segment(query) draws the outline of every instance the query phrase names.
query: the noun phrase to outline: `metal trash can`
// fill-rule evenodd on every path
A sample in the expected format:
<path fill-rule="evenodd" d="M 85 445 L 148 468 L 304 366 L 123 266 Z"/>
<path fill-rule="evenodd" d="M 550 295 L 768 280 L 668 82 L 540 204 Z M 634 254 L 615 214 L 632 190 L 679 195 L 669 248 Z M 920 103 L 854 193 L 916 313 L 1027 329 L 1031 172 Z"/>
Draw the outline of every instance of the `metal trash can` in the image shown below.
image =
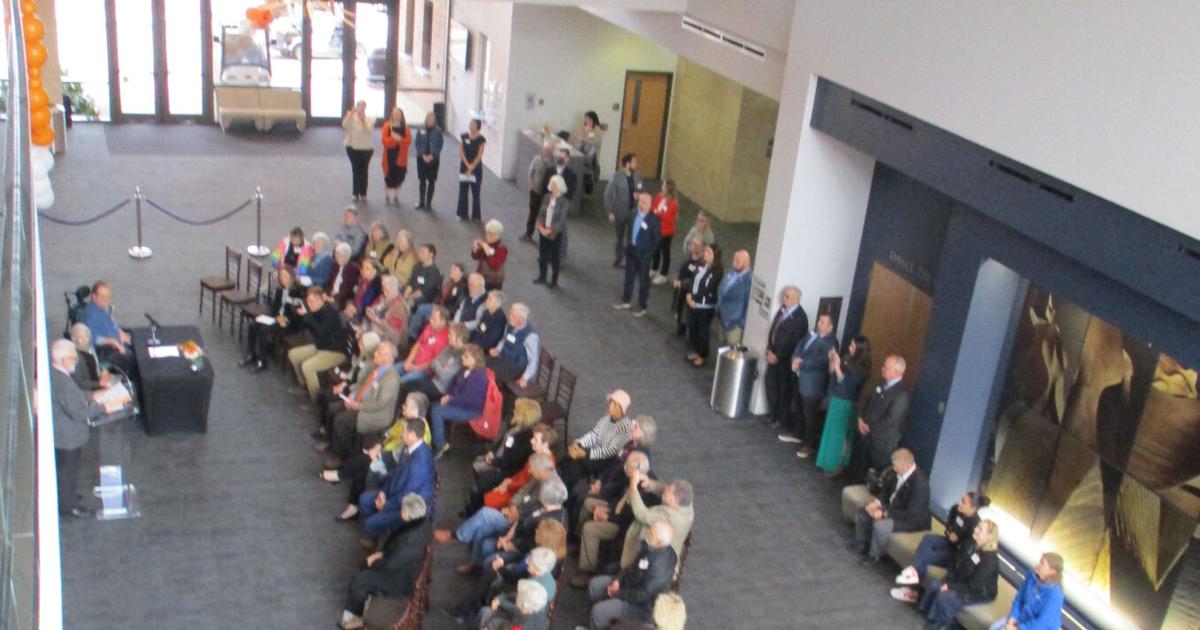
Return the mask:
<path fill-rule="evenodd" d="M 718 356 L 710 401 L 713 411 L 730 418 L 737 418 L 746 415 L 754 383 L 757 377 L 757 357 L 743 346 L 736 346 L 727 349 Z"/>

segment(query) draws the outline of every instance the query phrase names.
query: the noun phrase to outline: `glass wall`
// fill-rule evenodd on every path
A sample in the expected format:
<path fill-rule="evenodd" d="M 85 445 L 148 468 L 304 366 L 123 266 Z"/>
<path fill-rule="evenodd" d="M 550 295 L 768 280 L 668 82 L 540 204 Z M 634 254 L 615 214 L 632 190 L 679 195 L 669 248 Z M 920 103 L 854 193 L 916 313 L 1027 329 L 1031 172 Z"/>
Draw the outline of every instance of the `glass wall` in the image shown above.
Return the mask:
<path fill-rule="evenodd" d="M 75 119 L 110 120 L 110 101 L 108 67 L 108 42 L 103 29 L 106 20 L 104 2 L 60 2 L 55 3 L 59 61 L 61 66 L 64 91 L 77 93 L 73 98 Z"/>
<path fill-rule="evenodd" d="M 1182 366 L 1164 349 L 1156 349 L 1046 289 L 1030 287 L 1021 313 L 1006 383 L 981 484 L 994 503 L 1035 546 L 1063 554 L 1068 572 L 1142 628 L 1195 628 L 1195 611 L 1200 609 L 1200 591 L 1185 586 L 1200 577 L 1200 545 L 1195 542 L 1200 521 L 1200 403 L 1195 366 Z"/>
<path fill-rule="evenodd" d="M 123 114 L 155 114 L 155 90 L 151 0 L 116 0 L 117 54 L 119 61 L 121 108 Z M 95 24 L 91 24 L 91 37 L 80 44 L 96 37 Z"/>
<path fill-rule="evenodd" d="M 200 8 L 198 2 L 166 2 L 164 7 L 168 34 L 166 41 L 167 69 L 167 83 L 170 113 L 180 115 L 199 115 L 202 111 L 202 96 L 201 39 Z"/>

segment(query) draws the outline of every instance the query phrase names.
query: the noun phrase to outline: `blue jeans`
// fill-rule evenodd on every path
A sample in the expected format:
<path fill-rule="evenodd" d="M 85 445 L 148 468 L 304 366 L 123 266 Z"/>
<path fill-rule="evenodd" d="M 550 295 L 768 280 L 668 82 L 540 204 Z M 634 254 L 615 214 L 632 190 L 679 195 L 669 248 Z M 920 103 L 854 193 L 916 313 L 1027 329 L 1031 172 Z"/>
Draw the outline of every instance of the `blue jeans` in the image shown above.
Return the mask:
<path fill-rule="evenodd" d="M 953 623 L 956 616 L 966 605 L 954 590 L 940 591 L 943 582 L 939 580 L 931 580 L 927 585 L 925 593 L 921 599 L 918 606 L 921 611 L 925 613 L 928 621 L 938 625 L 947 625 Z"/>
<path fill-rule="evenodd" d="M 374 504 L 376 497 L 381 490 L 370 490 L 360 494 L 359 503 L 359 512 L 363 522 L 363 529 L 367 535 L 377 540 L 385 534 L 401 525 L 401 514 L 399 506 L 387 505 L 385 511 L 378 511 Z"/>
<path fill-rule="evenodd" d="M 428 320 L 433 310 L 433 305 L 427 303 L 419 305 L 410 320 L 409 330 L 409 334 L 412 339 L 417 339 Z"/>
<path fill-rule="evenodd" d="M 424 371 L 406 372 L 403 367 L 404 363 L 402 361 L 394 364 L 394 367 L 397 373 L 400 377 L 401 384 L 410 383 L 428 376 L 428 374 Z"/>
<path fill-rule="evenodd" d="M 460 525 L 454 536 L 460 541 L 471 545 L 471 563 L 476 566 L 481 566 L 485 558 L 495 553 L 496 539 L 506 533 L 511 526 L 510 522 L 502 515 L 500 511 L 489 507 L 483 507 Z"/>
<path fill-rule="evenodd" d="M 954 560 L 955 548 L 953 544 L 942 535 L 929 534 L 924 536 L 915 552 L 912 564 L 920 577 L 924 578 L 929 566 L 947 567 Z"/>
<path fill-rule="evenodd" d="M 473 411 L 450 405 L 438 405 L 432 409 L 430 425 L 431 429 L 432 445 L 435 452 L 446 443 L 444 422 L 464 422 L 479 417 L 481 411 Z"/>

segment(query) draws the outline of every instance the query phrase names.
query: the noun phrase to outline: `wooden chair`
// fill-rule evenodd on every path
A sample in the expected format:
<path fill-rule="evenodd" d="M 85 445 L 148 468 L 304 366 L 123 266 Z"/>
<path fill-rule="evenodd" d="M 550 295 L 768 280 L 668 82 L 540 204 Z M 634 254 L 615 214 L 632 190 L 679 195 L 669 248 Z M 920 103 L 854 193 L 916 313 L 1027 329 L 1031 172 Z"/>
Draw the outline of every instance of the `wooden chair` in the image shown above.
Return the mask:
<path fill-rule="evenodd" d="M 678 569 L 672 581 L 671 588 L 672 591 L 679 592 L 687 560 L 693 540 L 693 536 L 694 530 L 691 530 L 685 540 L 682 547 L 680 556 L 678 559 Z"/>
<path fill-rule="evenodd" d="M 569 442 L 568 432 L 570 415 L 577 377 L 565 367 L 559 368 L 559 375 L 554 397 L 542 404 L 542 417 L 541 422 L 553 426 L 560 418 L 563 422 L 563 429 L 561 435 Z"/>
<path fill-rule="evenodd" d="M 412 596 L 410 597 L 402 618 L 393 626 L 393 630 L 418 630 L 422 629 L 423 619 L 429 607 L 429 586 L 433 563 L 433 543 L 431 542 L 426 549 L 421 568 Z"/>
<path fill-rule="evenodd" d="M 550 391 L 550 386 L 556 360 L 542 345 L 539 349 L 539 358 L 538 371 L 535 381 L 522 388 L 517 385 L 515 381 L 504 383 L 507 390 L 515 397 L 531 398 L 540 402 L 545 400 Z"/>
<path fill-rule="evenodd" d="M 239 289 L 242 260 L 242 254 L 226 246 L 225 251 L 225 276 L 219 276 L 201 277 L 200 282 L 200 296 L 198 313 L 202 315 L 205 292 L 211 293 L 212 308 L 211 312 L 214 323 L 216 319 L 216 312 L 218 307 L 217 294 L 224 291 Z"/>
<path fill-rule="evenodd" d="M 235 333 L 235 307 L 246 305 L 258 301 L 262 286 L 263 265 L 255 261 L 251 260 L 247 262 L 245 290 L 235 289 L 219 292 L 220 304 L 218 319 L 218 327 L 223 328 L 223 316 L 228 307 L 231 318 L 231 334 Z"/>
<path fill-rule="evenodd" d="M 264 315 L 270 315 L 270 300 L 274 293 L 276 286 L 276 279 L 275 274 L 268 274 L 267 290 L 262 294 L 253 302 L 241 305 L 239 310 L 238 325 L 238 339 L 242 339 L 244 327 L 247 321 L 253 321 L 258 317 Z"/>

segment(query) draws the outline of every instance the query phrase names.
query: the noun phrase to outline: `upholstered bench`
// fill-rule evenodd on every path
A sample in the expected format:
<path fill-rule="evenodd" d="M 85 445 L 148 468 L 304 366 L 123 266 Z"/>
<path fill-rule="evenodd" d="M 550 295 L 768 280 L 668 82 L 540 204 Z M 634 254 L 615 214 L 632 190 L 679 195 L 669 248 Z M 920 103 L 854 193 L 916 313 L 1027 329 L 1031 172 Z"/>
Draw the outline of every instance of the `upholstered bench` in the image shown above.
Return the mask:
<path fill-rule="evenodd" d="M 956 617 L 957 622 L 967 630 L 987 630 L 992 623 L 1008 614 L 1017 593 L 1016 587 L 1002 577 L 998 581 L 997 597 L 991 602 L 977 604 L 965 607 Z"/>
<path fill-rule="evenodd" d="M 304 131 L 306 120 L 306 115 L 302 106 L 301 95 L 299 91 L 285 88 L 274 88 L 264 87 L 259 89 L 260 108 L 262 118 L 259 127 L 259 131 L 268 131 L 276 124 L 280 122 L 293 122 L 299 131 Z"/>

